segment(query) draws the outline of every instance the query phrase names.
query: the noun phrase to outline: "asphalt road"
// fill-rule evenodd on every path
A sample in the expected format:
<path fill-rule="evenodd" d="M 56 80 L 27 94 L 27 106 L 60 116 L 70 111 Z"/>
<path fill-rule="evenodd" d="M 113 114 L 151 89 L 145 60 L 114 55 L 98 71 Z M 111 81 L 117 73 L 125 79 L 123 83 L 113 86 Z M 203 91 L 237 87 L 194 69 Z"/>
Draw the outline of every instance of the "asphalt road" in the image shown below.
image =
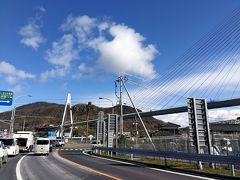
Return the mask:
<path fill-rule="evenodd" d="M 0 180 L 22 180 L 16 177 L 16 167 L 19 163 L 19 172 L 23 180 L 75 180 L 88 179 L 92 180 L 113 179 L 117 180 L 122 179 L 156 180 L 155 179 L 161 180 L 164 179 L 170 180 L 173 179 L 182 180 L 195 179 L 199 178 L 176 174 L 162 171 L 158 171 L 145 167 L 132 164 L 127 164 L 120 162 L 107 160 L 84 154 L 79 150 L 60 150 L 57 152 L 52 153 L 48 156 L 36 156 L 32 154 L 25 154 L 19 155 L 15 157 L 10 158 L 8 163 L 3 166 L 0 170 Z M 25 155 L 27 155 L 20 162 L 19 160 Z"/>
<path fill-rule="evenodd" d="M 20 155 L 13 157 L 9 157 L 8 160 L 7 164 L 3 164 L 2 168 L 0 168 L 0 180 L 16 180 L 16 165 L 19 160 L 24 154 L 21 155 Z"/>
<path fill-rule="evenodd" d="M 188 176 L 176 173 L 177 174 L 167 172 L 163 170 L 164 171 L 159 171 L 151 169 L 147 167 L 131 164 L 108 160 L 109 159 L 104 159 L 84 154 L 80 151 L 72 151 L 62 150 L 58 152 L 61 156 L 74 162 L 79 163 L 84 166 L 89 167 L 100 172 L 107 174 L 120 179 L 129 179 L 150 180 L 148 179 L 155 180 L 184 180 L 203 179 L 201 178 L 194 177 L 192 176 Z"/>

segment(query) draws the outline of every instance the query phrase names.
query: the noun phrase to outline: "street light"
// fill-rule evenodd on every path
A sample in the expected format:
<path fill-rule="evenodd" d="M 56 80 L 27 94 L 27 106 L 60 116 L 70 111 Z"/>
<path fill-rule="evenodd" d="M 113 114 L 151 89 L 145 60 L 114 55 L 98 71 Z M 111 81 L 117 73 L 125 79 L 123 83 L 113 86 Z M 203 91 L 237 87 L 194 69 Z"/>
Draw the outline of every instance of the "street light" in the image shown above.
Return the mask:
<path fill-rule="evenodd" d="M 112 100 L 107 98 L 99 97 L 99 99 L 104 99 L 110 101 L 112 104 L 112 114 L 114 114 L 114 104 Z"/>
<path fill-rule="evenodd" d="M 11 121 L 9 133 L 11 136 L 13 134 L 13 130 L 15 118 L 16 105 L 15 104 L 17 99 L 24 97 L 28 96 L 26 97 L 32 97 L 32 95 L 30 94 L 28 94 L 26 95 L 17 96 L 14 100 L 13 98 L 13 106 L 12 110 Z"/>

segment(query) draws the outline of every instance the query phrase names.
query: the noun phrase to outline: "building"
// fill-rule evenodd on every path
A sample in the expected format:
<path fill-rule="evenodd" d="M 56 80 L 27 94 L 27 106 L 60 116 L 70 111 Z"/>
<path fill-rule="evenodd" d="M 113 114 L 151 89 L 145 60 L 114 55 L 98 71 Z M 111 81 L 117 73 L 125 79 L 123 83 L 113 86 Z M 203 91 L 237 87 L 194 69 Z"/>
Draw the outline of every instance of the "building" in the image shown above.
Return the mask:
<path fill-rule="evenodd" d="M 168 122 L 169 123 L 166 123 L 162 125 L 158 125 L 158 130 L 156 132 L 155 131 L 153 135 L 156 136 L 170 136 L 181 135 L 180 131 L 179 133 L 179 128 L 181 127 L 180 125 Z"/>

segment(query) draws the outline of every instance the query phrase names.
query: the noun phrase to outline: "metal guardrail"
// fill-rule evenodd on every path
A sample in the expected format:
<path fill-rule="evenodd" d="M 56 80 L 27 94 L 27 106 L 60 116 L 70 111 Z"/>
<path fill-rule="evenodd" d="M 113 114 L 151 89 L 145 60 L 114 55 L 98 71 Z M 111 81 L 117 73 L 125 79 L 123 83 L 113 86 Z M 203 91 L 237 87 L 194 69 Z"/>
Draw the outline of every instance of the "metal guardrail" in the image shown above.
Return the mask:
<path fill-rule="evenodd" d="M 148 150 L 138 149 L 127 149 L 113 148 L 101 147 L 97 146 L 93 146 L 92 150 L 100 150 L 114 152 L 125 154 L 131 154 L 147 156 L 158 157 L 170 158 L 177 159 L 193 161 L 197 161 L 213 163 L 229 164 L 234 165 L 240 164 L 240 157 L 236 156 L 227 156 L 215 155 L 199 154 L 195 154 L 179 152 L 159 151 Z"/>

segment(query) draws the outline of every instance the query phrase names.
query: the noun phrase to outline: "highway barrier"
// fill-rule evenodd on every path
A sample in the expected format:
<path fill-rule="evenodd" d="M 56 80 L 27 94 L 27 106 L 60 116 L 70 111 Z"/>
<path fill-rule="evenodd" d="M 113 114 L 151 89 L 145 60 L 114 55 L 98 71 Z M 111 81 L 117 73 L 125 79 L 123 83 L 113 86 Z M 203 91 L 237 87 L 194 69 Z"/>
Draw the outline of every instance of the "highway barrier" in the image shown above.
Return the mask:
<path fill-rule="evenodd" d="M 218 155 L 198 154 L 194 154 L 179 152 L 158 151 L 151 150 L 137 149 L 127 149 L 111 148 L 95 146 L 93 146 L 92 150 L 100 150 L 114 152 L 124 154 L 130 154 L 146 156 L 159 157 L 169 158 L 185 160 L 194 161 L 199 161 L 212 163 L 229 164 L 240 165 L 240 156 L 222 156 Z"/>
<path fill-rule="evenodd" d="M 140 149 L 126 149 L 114 148 L 110 148 L 98 146 L 93 146 L 92 150 L 97 150 L 101 151 L 114 152 L 121 154 L 134 155 L 138 155 L 148 157 L 161 157 L 167 159 L 167 158 L 183 160 L 192 161 L 198 161 L 212 163 L 227 164 L 231 165 L 231 167 L 232 175 L 235 176 L 234 167 L 234 165 L 240 165 L 240 156 L 229 156 L 231 155 L 225 156 L 217 155 L 199 154 L 195 154 L 180 152 L 159 151 Z"/>

